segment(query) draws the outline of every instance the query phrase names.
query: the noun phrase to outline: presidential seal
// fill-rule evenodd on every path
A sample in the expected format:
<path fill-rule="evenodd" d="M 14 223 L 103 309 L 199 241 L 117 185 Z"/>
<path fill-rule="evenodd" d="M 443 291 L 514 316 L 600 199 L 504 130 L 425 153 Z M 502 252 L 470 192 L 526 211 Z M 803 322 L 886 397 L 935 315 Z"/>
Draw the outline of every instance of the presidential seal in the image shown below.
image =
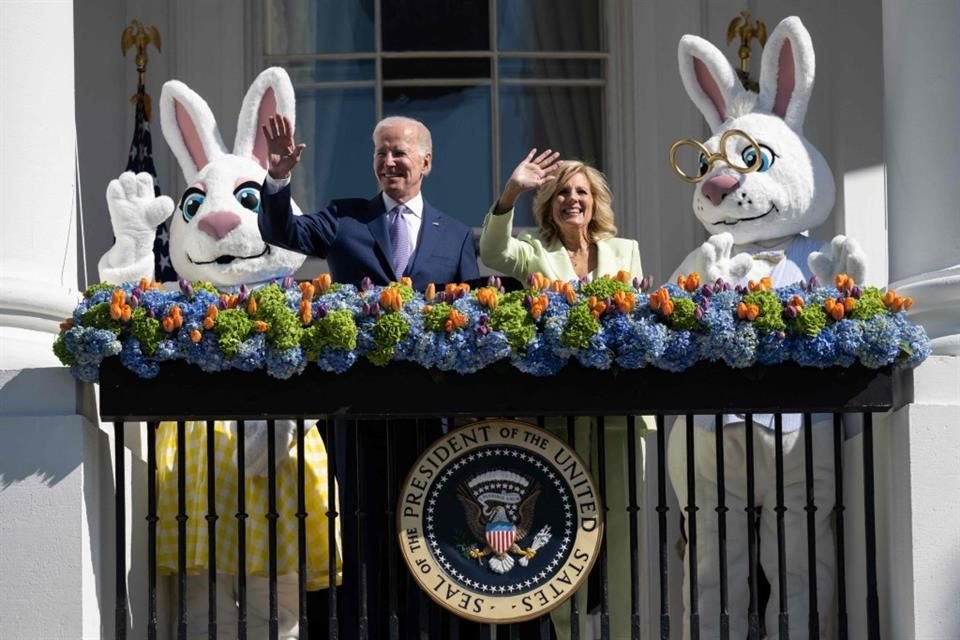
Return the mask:
<path fill-rule="evenodd" d="M 600 498 L 587 467 L 566 443 L 534 425 L 512 420 L 493 420 L 473 423 L 446 434 L 428 447 L 408 474 L 398 500 L 398 536 L 405 562 L 422 588 L 441 605 L 460 616 L 480 622 L 509 623 L 541 616 L 559 605 L 585 583 L 601 542 L 603 525 Z"/>

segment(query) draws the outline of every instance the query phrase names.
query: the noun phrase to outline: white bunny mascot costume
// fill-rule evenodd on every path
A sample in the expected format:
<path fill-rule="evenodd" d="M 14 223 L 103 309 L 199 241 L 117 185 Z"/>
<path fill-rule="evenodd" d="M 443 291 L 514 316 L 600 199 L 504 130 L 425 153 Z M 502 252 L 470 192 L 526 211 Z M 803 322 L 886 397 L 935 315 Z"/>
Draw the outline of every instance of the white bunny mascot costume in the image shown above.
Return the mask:
<path fill-rule="evenodd" d="M 803 135 L 802 127 L 814 80 L 814 52 L 809 34 L 797 17 L 789 17 L 777 26 L 763 48 L 759 95 L 743 90 L 733 69 L 718 49 L 697 36 L 685 35 L 679 43 L 679 66 L 685 90 L 709 123 L 712 136 L 704 145 L 711 154 L 717 153 L 721 135 L 732 128 L 747 132 L 760 144 L 759 170 L 741 175 L 724 162 L 701 164 L 701 178 L 693 198 L 694 213 L 713 236 L 686 258 L 673 277 L 697 271 L 709 283 L 720 277 L 735 284 L 770 276 L 774 286 L 783 286 L 811 278 L 811 272 L 828 285 L 837 273 L 845 273 L 862 283 L 867 261 L 857 242 L 839 235 L 821 252 L 819 242 L 800 234 L 826 220 L 834 204 L 835 190 L 832 174 L 823 157 Z M 785 541 L 790 639 L 808 638 L 809 617 L 807 539 L 803 428 L 801 415 L 783 415 Z M 697 518 L 697 560 L 701 638 L 719 638 L 720 590 L 718 547 L 716 449 L 713 417 L 699 417 L 694 433 Z M 746 469 L 744 416 L 724 415 L 724 451 L 730 638 L 744 639 L 748 632 L 748 557 L 746 509 Z M 773 589 L 765 613 L 767 638 L 778 638 L 779 572 L 777 549 L 774 416 L 754 415 L 755 505 L 761 508 L 759 520 L 759 561 Z M 834 593 L 834 541 L 831 529 L 834 483 L 831 419 L 827 416 L 814 415 L 813 433 L 817 606 L 822 634 Z M 687 504 L 686 431 L 682 419 L 673 427 L 667 456 L 671 480 L 681 505 Z M 742 139 L 727 146 L 725 157 L 745 168 L 755 164 L 756 149 Z M 684 604 L 690 610 L 689 565 L 685 557 Z M 684 616 L 685 637 L 689 637 L 689 618 Z"/>
<path fill-rule="evenodd" d="M 160 113 L 164 136 L 179 162 L 188 186 L 176 211 L 170 197 L 155 197 L 151 175 L 125 173 L 108 185 L 107 196 L 116 243 L 100 260 L 100 280 L 116 283 L 153 277 L 153 242 L 156 226 L 172 214 L 170 256 L 179 275 L 191 281 L 207 281 L 221 288 L 266 282 L 293 273 L 303 262 L 304 256 L 264 243 L 259 231 L 260 189 L 269 162 L 261 127 L 274 112 L 294 120 L 294 90 L 285 70 L 271 67 L 260 74 L 250 87 L 241 107 L 233 153 L 225 149 L 213 114 L 204 100 L 179 81 L 168 81 L 161 90 Z M 246 490 L 246 557 L 249 638 L 267 638 L 268 606 L 267 439 L 265 422 L 245 422 Z M 215 423 L 216 447 L 217 570 L 217 614 L 219 638 L 237 638 L 237 607 L 234 578 L 238 574 L 236 424 L 219 420 Z M 188 638 L 206 638 L 208 617 L 207 550 L 206 425 L 202 422 L 186 424 L 187 460 L 187 600 Z M 280 639 L 298 639 L 297 506 L 295 425 L 290 421 L 277 421 L 276 478 L 278 513 L 278 600 Z M 308 590 L 329 587 L 328 561 L 326 451 L 317 430 L 308 428 L 303 452 L 306 470 Z M 157 435 L 158 497 L 158 569 L 162 575 L 177 572 L 177 436 L 175 423 L 161 423 Z"/>

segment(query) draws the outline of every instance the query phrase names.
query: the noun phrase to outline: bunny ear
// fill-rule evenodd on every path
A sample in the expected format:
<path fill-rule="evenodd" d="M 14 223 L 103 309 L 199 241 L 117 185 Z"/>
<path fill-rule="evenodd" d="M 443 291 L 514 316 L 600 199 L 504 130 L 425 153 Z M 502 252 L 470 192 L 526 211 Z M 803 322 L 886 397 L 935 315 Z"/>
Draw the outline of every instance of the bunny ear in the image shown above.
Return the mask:
<path fill-rule="evenodd" d="M 187 183 L 192 183 L 198 172 L 211 161 L 227 152 L 218 130 L 214 116 L 206 102 L 181 81 L 167 81 L 162 88 L 160 105 L 161 125 L 165 139 L 178 160 Z"/>
<path fill-rule="evenodd" d="M 760 93 L 757 103 L 757 109 L 768 111 L 780 117 L 794 130 L 801 131 L 814 82 L 815 70 L 815 58 L 811 37 L 798 17 L 788 17 L 778 24 L 763 49 L 760 80 Z"/>
<path fill-rule="evenodd" d="M 712 131 L 716 131 L 730 114 L 730 105 L 742 92 L 732 68 L 720 51 L 708 41 L 693 35 L 684 35 L 680 41 L 678 49 L 678 59 L 681 78 L 688 95 L 702 113 Z"/>
<path fill-rule="evenodd" d="M 285 70 L 279 67 L 271 67 L 260 73 L 248 90 L 243 102 L 239 117 L 233 153 L 238 156 L 252 159 L 260 164 L 265 169 L 269 167 L 267 145 L 261 129 L 271 115 L 278 114 L 286 116 L 295 125 L 295 100 L 293 86 Z"/>

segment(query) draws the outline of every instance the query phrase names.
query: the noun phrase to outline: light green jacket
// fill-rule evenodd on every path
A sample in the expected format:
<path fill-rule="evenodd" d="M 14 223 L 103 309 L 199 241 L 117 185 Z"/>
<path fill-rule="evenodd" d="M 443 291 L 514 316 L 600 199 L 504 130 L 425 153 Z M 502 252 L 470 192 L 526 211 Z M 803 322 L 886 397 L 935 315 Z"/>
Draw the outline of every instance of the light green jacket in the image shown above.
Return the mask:
<path fill-rule="evenodd" d="M 551 280 L 569 281 L 578 279 L 568 255 L 559 238 L 547 245 L 538 235 L 523 231 L 516 239 L 512 237 L 514 210 L 500 215 L 493 215 L 492 209 L 485 218 L 479 244 L 481 261 L 487 266 L 524 282 L 531 273 L 539 272 Z M 589 274 L 594 278 L 605 275 L 615 276 L 619 270 L 625 270 L 637 277 L 642 277 L 641 261 L 638 244 L 636 240 L 615 237 L 597 241 L 597 268 Z"/>

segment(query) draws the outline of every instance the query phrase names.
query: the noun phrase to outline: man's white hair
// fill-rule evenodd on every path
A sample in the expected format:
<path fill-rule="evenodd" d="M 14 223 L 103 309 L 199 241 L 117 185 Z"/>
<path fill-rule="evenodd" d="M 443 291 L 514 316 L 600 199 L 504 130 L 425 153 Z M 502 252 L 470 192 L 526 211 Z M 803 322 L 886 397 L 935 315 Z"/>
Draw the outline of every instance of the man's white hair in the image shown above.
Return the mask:
<path fill-rule="evenodd" d="M 425 155 L 432 152 L 432 138 L 429 129 L 421 122 L 413 118 L 402 116 L 388 116 L 377 123 L 372 135 L 372 140 L 376 146 L 379 132 L 386 127 L 412 127 L 417 134 L 417 140 L 421 153 Z"/>

